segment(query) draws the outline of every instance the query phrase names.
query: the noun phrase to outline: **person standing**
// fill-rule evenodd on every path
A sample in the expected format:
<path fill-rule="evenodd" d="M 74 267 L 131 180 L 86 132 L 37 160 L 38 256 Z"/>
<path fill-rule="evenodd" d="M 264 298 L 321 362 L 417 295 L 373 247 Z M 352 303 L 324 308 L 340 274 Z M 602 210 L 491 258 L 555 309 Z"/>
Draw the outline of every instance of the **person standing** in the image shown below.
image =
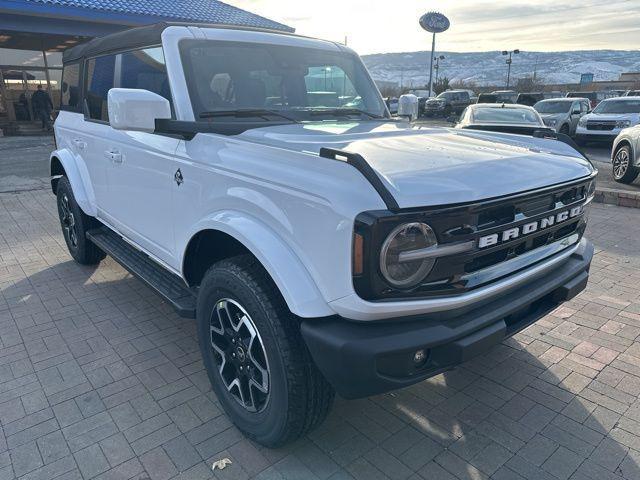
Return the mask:
<path fill-rule="evenodd" d="M 50 117 L 53 107 L 52 101 L 48 93 L 42 89 L 42 84 L 37 84 L 37 91 L 33 94 L 31 99 L 33 108 L 37 118 L 40 118 L 42 123 L 42 130 L 51 130 Z"/>

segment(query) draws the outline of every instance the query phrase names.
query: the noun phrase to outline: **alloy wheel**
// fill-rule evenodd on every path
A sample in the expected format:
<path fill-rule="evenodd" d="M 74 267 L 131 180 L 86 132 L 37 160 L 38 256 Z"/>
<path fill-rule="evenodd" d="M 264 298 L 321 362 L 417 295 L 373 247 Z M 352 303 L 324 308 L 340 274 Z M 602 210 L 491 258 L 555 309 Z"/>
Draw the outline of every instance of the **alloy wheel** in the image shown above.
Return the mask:
<path fill-rule="evenodd" d="M 269 398 L 270 374 L 265 348 L 259 333 L 249 314 L 239 303 L 227 298 L 218 301 L 214 307 L 210 320 L 211 343 L 221 379 L 231 396 L 242 406 L 250 412 L 260 412 L 266 407 Z"/>
<path fill-rule="evenodd" d="M 64 234 L 73 248 L 77 248 L 78 244 L 78 240 L 76 224 L 74 215 L 70 208 L 68 195 L 65 193 L 62 197 L 60 202 L 61 220 Z"/>
<path fill-rule="evenodd" d="M 613 161 L 613 174 L 616 179 L 621 179 L 626 173 L 629 166 L 629 154 L 625 148 L 621 148 L 616 154 Z"/>

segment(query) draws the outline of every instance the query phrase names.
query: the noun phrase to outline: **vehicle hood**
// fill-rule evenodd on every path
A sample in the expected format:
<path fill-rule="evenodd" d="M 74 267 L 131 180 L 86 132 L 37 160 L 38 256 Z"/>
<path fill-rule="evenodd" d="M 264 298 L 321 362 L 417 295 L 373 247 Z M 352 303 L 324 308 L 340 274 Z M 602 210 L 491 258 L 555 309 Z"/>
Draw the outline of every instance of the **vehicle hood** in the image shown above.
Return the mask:
<path fill-rule="evenodd" d="M 567 118 L 569 114 L 563 113 L 558 113 L 556 114 L 540 114 L 541 118 L 546 121 L 551 120 L 561 121 Z"/>
<path fill-rule="evenodd" d="M 594 172 L 593 166 L 581 154 L 562 142 L 510 134 L 436 127 L 428 128 L 401 122 L 338 122 L 282 125 L 249 130 L 235 138 L 307 154 L 318 155 L 322 147 L 344 150 L 362 155 L 378 174 L 401 208 L 442 205 L 477 201 L 540 188 L 569 181 L 587 176 Z"/>
<path fill-rule="evenodd" d="M 640 113 L 622 113 L 622 114 L 604 113 L 602 114 L 593 112 L 586 115 L 583 118 L 594 121 L 621 121 L 628 120 L 632 122 L 632 124 L 636 124 L 640 122 Z"/>

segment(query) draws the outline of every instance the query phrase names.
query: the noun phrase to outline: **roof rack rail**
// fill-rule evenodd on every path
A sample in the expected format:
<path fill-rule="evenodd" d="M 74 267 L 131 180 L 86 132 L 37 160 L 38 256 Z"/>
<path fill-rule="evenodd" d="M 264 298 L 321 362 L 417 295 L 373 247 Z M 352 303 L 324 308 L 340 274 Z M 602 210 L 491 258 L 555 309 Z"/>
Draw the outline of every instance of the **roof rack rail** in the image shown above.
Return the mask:
<path fill-rule="evenodd" d="M 385 204 L 388 210 L 395 212 L 401 209 L 391 193 L 384 184 L 376 172 L 366 160 L 363 156 L 359 154 L 331 148 L 322 147 L 319 153 L 321 157 L 345 162 L 351 165 L 358 170 L 373 187 L 379 195 Z"/>

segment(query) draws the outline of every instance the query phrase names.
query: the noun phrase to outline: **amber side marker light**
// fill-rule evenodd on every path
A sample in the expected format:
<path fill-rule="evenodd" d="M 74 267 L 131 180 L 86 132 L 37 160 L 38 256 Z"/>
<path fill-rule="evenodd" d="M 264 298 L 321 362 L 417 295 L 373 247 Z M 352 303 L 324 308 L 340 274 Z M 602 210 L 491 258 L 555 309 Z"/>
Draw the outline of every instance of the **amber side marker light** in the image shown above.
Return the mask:
<path fill-rule="evenodd" d="M 363 275 L 363 270 L 364 257 L 363 248 L 364 240 L 362 235 L 355 232 L 353 242 L 353 275 Z"/>

